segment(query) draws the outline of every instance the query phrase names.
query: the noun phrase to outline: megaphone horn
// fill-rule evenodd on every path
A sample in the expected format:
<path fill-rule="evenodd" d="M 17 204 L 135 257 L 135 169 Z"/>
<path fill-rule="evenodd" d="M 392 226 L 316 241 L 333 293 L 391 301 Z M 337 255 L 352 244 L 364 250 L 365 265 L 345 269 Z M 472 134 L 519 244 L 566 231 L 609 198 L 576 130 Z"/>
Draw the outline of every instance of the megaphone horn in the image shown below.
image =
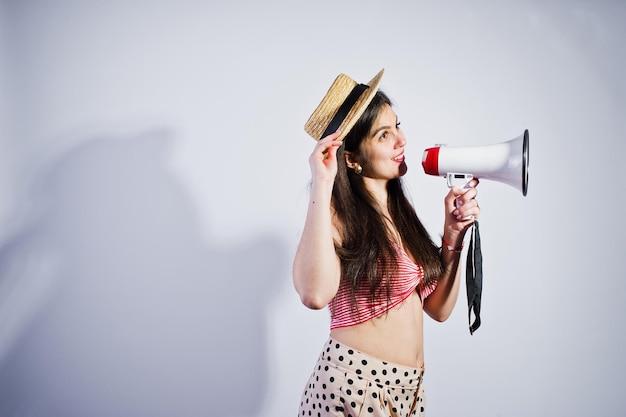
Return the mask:
<path fill-rule="evenodd" d="M 472 178 L 482 178 L 504 183 L 517 188 L 526 196 L 528 187 L 529 139 L 529 133 L 527 128 L 523 134 L 511 140 L 496 144 L 477 146 L 456 146 L 438 145 L 424 150 L 422 165 L 426 174 L 437 176 L 447 177 L 449 186 L 468 183 Z"/>

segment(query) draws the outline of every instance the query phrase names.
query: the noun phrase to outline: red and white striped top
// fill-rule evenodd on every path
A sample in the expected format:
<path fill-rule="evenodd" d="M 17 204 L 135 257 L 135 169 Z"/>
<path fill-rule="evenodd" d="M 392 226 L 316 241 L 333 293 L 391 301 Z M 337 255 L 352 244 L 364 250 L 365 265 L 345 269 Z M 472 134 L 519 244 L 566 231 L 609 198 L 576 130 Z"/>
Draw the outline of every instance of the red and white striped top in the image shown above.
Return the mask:
<path fill-rule="evenodd" d="M 417 290 L 423 302 L 436 288 L 436 282 L 428 286 L 423 285 L 424 272 L 422 266 L 415 264 L 401 247 L 396 246 L 398 254 L 398 263 L 396 273 L 391 277 L 390 288 L 390 300 L 387 299 L 386 290 L 386 283 L 381 284 L 380 297 L 375 297 L 373 306 L 371 302 L 370 291 L 367 283 L 358 288 L 356 294 L 356 311 L 351 306 L 351 297 L 349 285 L 342 281 L 337 293 L 328 306 L 331 314 L 330 329 L 356 325 L 380 316 L 405 301 L 413 292 Z"/>

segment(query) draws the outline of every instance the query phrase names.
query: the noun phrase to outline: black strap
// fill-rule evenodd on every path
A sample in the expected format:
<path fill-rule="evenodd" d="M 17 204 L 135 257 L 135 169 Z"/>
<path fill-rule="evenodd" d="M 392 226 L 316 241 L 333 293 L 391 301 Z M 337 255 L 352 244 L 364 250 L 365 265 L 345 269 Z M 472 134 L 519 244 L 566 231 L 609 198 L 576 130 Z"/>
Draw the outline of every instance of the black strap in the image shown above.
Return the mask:
<path fill-rule="evenodd" d="M 478 221 L 474 221 L 467 258 L 466 267 L 466 284 L 469 312 L 468 312 L 470 327 L 469 325 L 470 334 L 472 334 L 481 326 L 480 314 L 482 290 L 482 281 L 483 277 L 482 270 L 482 259 L 481 246 Z M 471 318 L 473 309 L 475 319 L 473 324 Z"/>
<path fill-rule="evenodd" d="M 321 139 L 334 132 L 339 128 L 341 124 L 347 116 L 350 110 L 365 90 L 369 88 L 369 86 L 364 84 L 357 84 L 346 98 L 331 121 L 329 123 L 325 131 L 320 138 Z"/>

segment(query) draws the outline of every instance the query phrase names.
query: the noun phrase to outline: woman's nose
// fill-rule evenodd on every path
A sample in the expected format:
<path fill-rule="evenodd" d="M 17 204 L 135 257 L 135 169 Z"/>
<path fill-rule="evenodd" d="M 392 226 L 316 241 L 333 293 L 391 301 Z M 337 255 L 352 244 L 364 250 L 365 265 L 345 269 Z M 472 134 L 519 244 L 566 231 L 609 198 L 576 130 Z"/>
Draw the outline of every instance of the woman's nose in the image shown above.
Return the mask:
<path fill-rule="evenodd" d="M 399 147 L 404 147 L 406 144 L 406 138 L 403 132 L 401 131 L 399 131 L 396 137 L 396 146 Z"/>

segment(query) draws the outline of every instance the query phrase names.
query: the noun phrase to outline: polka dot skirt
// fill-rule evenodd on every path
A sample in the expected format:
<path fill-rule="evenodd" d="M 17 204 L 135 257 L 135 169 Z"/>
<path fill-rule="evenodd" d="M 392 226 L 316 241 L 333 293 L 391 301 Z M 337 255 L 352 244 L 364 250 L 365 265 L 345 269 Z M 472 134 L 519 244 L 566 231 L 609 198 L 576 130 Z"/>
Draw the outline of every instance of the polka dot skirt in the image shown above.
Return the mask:
<path fill-rule="evenodd" d="M 423 377 L 423 369 L 409 367 L 386 362 L 363 353 L 329 339 L 322 352 L 314 370 L 308 381 L 302 397 L 298 416 L 362 416 L 385 417 L 424 416 L 425 402 L 422 383 Z"/>

